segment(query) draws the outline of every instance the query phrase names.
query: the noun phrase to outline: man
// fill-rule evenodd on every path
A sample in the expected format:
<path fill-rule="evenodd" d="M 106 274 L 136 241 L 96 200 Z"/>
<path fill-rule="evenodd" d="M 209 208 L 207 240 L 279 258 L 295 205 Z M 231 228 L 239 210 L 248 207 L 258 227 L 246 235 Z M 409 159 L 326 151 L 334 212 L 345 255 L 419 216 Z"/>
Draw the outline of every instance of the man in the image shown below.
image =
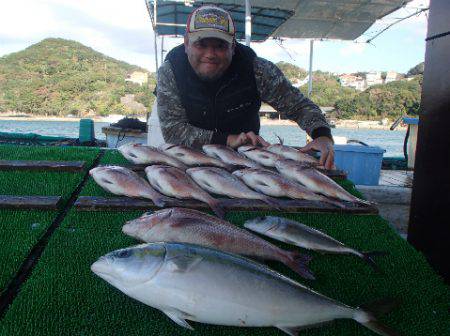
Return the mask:
<path fill-rule="evenodd" d="M 317 150 L 321 152 L 320 162 L 328 169 L 332 169 L 334 160 L 333 142 L 330 129 L 318 106 L 304 96 L 298 89 L 294 88 L 277 67 L 269 61 L 256 56 L 252 49 L 236 42 L 234 23 L 229 13 L 221 8 L 209 5 L 200 7 L 193 11 L 187 22 L 184 44 L 172 49 L 158 71 L 157 96 L 157 105 L 162 134 L 166 142 L 198 147 L 208 143 L 225 144 L 234 148 L 247 144 L 267 146 L 267 142 L 258 135 L 260 127 L 259 112 L 262 100 L 273 107 L 284 117 L 294 121 L 314 139 L 301 151 Z"/>

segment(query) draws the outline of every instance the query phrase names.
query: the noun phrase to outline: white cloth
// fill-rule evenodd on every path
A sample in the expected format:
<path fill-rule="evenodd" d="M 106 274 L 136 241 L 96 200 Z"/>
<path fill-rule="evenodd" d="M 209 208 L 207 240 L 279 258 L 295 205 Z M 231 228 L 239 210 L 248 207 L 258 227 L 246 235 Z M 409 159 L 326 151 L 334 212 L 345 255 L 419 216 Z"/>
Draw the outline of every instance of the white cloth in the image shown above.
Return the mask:
<path fill-rule="evenodd" d="M 148 127 L 147 144 L 150 146 L 158 147 L 159 146 L 165 142 L 162 134 L 160 125 L 159 120 L 157 108 L 157 101 L 156 98 L 152 108 L 152 112 L 148 120 Z"/>

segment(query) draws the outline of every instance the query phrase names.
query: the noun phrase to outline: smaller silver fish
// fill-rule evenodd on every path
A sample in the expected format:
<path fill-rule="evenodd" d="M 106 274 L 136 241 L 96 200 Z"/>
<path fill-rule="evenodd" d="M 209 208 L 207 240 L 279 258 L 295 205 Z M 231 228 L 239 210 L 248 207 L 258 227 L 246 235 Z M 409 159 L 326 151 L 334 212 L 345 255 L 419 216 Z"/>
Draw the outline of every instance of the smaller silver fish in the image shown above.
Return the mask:
<path fill-rule="evenodd" d="M 214 144 L 210 144 L 206 145 L 203 145 L 202 150 L 209 156 L 219 159 L 225 163 L 236 166 L 246 167 L 253 168 L 257 168 L 261 167 L 259 164 L 247 158 L 243 155 L 237 152 L 232 148 L 224 145 Z"/>
<path fill-rule="evenodd" d="M 141 177 L 136 173 L 126 168 L 118 166 L 104 166 L 91 169 L 89 173 L 92 176 L 96 183 L 106 190 L 116 195 L 123 195 L 131 197 L 139 197 L 151 199 L 156 206 L 163 207 L 168 198 L 162 195 L 152 188 L 145 179 Z"/>
<path fill-rule="evenodd" d="M 310 227 L 299 222 L 280 217 L 270 216 L 264 216 L 248 220 L 243 224 L 246 228 L 277 240 L 303 248 L 320 252 L 339 254 L 349 254 L 357 256 L 365 261 L 375 270 L 379 272 L 380 270 L 372 258 L 373 256 L 387 254 L 384 252 L 361 252 L 347 246 L 328 235 L 316 229 Z"/>
<path fill-rule="evenodd" d="M 223 218 L 225 214 L 219 200 L 215 199 L 195 183 L 196 182 L 183 171 L 175 167 L 156 165 L 145 167 L 145 172 L 149 181 L 152 186 L 165 195 L 174 197 L 180 199 L 196 199 L 208 204 L 218 217 Z"/>
<path fill-rule="evenodd" d="M 214 166 L 230 170 L 234 168 L 230 165 L 225 163 L 218 159 L 209 156 L 199 150 L 198 150 L 181 145 L 177 145 L 166 143 L 158 147 L 158 149 L 167 154 L 181 161 L 188 166 Z"/>
<path fill-rule="evenodd" d="M 129 143 L 119 147 L 118 149 L 125 158 L 132 162 L 136 164 L 164 164 L 176 167 L 181 169 L 186 170 L 188 167 L 180 161 L 162 152 L 155 147 L 149 146 L 133 143 Z"/>
<path fill-rule="evenodd" d="M 238 152 L 244 155 L 248 158 L 264 166 L 269 167 L 275 167 L 275 163 L 282 158 L 281 156 L 268 151 L 263 148 L 249 145 L 245 145 L 238 148 Z"/>
<path fill-rule="evenodd" d="M 205 190 L 211 193 L 219 195 L 224 195 L 232 198 L 245 199 L 253 199 L 260 200 L 277 209 L 283 206 L 277 201 L 277 200 L 263 194 L 257 192 L 251 189 L 239 179 L 239 178 L 223 169 L 214 167 L 195 167 L 187 170 L 186 173 L 198 184 Z"/>

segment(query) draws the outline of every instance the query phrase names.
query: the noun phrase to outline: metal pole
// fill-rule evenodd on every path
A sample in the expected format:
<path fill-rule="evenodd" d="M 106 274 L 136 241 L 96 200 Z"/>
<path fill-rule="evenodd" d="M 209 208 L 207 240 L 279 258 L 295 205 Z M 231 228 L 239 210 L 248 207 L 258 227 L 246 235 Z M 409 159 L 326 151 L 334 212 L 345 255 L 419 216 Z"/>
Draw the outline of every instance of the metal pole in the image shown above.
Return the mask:
<path fill-rule="evenodd" d="M 156 74 L 159 66 L 158 65 L 158 57 L 157 40 L 157 34 L 155 30 L 154 32 L 154 48 L 155 60 L 156 72 Z"/>
<path fill-rule="evenodd" d="M 161 55 L 160 59 L 161 63 L 162 64 L 164 56 L 164 36 L 161 36 Z"/>
<path fill-rule="evenodd" d="M 308 97 L 310 97 L 312 92 L 312 80 L 313 74 L 312 76 L 313 58 L 313 48 L 314 40 L 311 39 L 310 42 L 310 56 L 309 65 L 308 90 Z"/>
<path fill-rule="evenodd" d="M 252 35 L 251 28 L 251 5 L 250 0 L 245 0 L 245 42 L 246 46 L 250 46 L 251 38 L 251 33 Z"/>
<path fill-rule="evenodd" d="M 158 65 L 158 58 L 157 39 L 157 34 L 156 30 L 157 22 L 157 0 L 154 0 L 154 12 L 153 10 L 154 23 L 153 27 L 154 33 L 154 44 L 155 62 L 155 72 L 157 75 Z"/>

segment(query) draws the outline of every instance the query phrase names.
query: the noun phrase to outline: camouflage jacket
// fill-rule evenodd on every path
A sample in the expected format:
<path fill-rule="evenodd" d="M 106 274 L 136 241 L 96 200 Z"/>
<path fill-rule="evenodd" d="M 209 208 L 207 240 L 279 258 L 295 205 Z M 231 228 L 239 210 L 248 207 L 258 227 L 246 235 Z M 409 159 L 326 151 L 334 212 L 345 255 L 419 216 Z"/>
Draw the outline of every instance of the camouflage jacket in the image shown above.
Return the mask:
<path fill-rule="evenodd" d="M 256 56 L 253 64 L 257 88 L 262 101 L 268 104 L 280 113 L 282 118 L 294 121 L 311 136 L 316 129 L 323 128 L 329 130 L 329 126 L 324 117 L 319 107 L 301 93 L 298 89 L 293 86 L 276 65 L 265 59 Z M 166 142 L 198 147 L 211 142 L 214 131 L 199 128 L 190 124 L 180 98 L 175 79 L 170 63 L 166 60 L 158 70 L 157 93 L 157 105 L 162 134 Z"/>

